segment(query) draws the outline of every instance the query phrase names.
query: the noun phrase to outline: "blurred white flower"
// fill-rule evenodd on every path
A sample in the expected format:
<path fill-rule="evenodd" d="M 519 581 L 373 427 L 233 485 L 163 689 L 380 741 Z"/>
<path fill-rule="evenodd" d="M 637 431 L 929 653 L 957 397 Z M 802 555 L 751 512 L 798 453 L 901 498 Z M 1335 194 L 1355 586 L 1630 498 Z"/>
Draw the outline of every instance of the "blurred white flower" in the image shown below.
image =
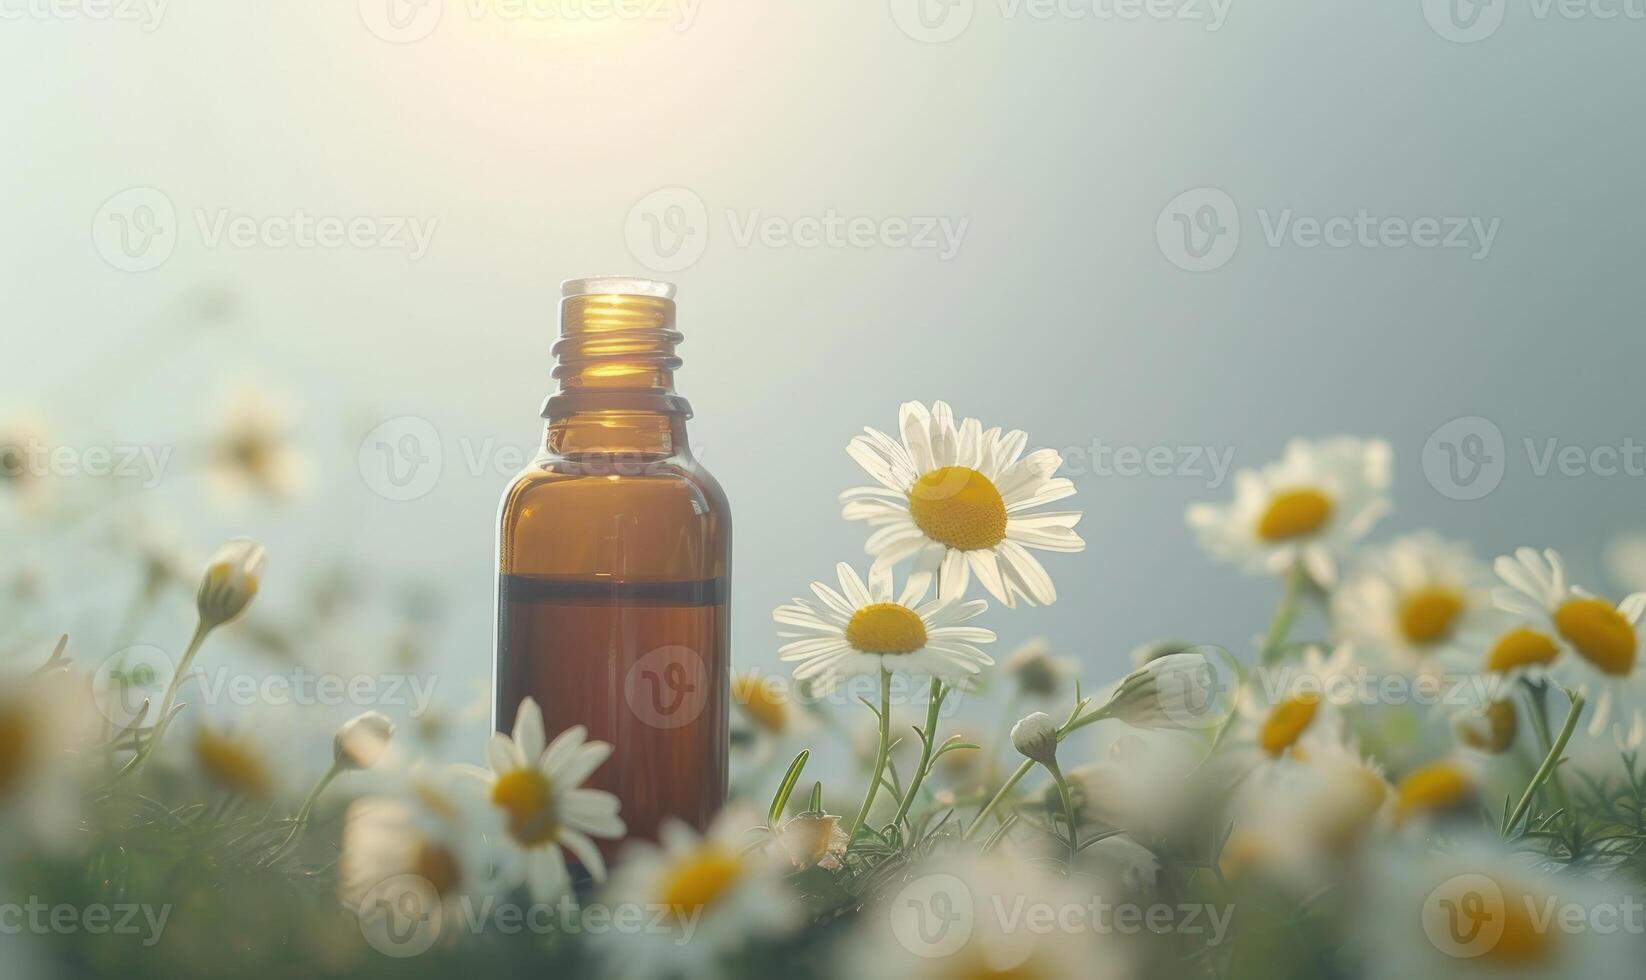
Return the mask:
<path fill-rule="evenodd" d="M 913 556 L 911 578 L 923 585 L 940 572 L 941 599 L 963 598 L 974 573 L 990 594 L 1010 608 L 1021 598 L 1030 605 L 1051 603 L 1057 594 L 1049 574 L 1028 549 L 1078 553 L 1086 544 L 1073 529 L 1081 517 L 1079 512 L 1034 512 L 1037 508 L 1074 494 L 1073 482 L 1053 476 L 1063 463 L 1060 454 L 1048 448 L 1023 455 L 1028 436 L 1021 431 L 984 430 L 975 417 L 957 423 L 949 404 L 938 400 L 930 409 L 916 401 L 900 407 L 900 441 L 870 427 L 852 440 L 847 451 L 880 485 L 843 491 L 844 517 L 876 526 L 865 547 L 879 569 Z"/>
<path fill-rule="evenodd" d="M 1482 640 L 1504 617 L 1492 605 L 1490 590 L 1492 582 L 1489 570 L 1474 558 L 1466 545 L 1446 541 L 1428 532 L 1399 538 L 1385 546 L 1365 551 L 1333 595 L 1334 627 L 1337 638 L 1397 669 L 1416 674 L 1431 672 L 1437 659 L 1455 660 L 1480 647 Z"/>
<path fill-rule="evenodd" d="M 0 857 L 40 849 L 58 852 L 70 847 L 77 836 L 84 791 L 83 750 L 89 747 L 99 723 L 87 681 L 71 670 L 54 670 L 43 673 L 0 679 Z"/>
<path fill-rule="evenodd" d="M 797 598 L 773 611 L 773 619 L 784 628 L 778 635 L 791 640 L 778 650 L 782 661 L 797 663 L 793 673 L 797 681 L 814 682 L 823 690 L 842 678 L 854 675 L 878 676 L 882 670 L 936 676 L 952 681 L 963 680 L 995 662 L 976 645 L 994 641 L 993 631 L 965 624 L 987 609 L 985 601 L 923 600 L 927 590 L 911 579 L 900 596 L 894 596 L 890 570 L 872 573 L 867 586 L 849 564 L 837 565 L 838 591 L 819 581 L 811 585 L 818 602 Z"/>
<path fill-rule="evenodd" d="M 1136 669 L 1119 683 L 1102 713 L 1138 728 L 1150 729 L 1203 728 L 1218 709 L 1220 679 L 1205 653 L 1196 651 L 1168 655 L 1151 661 Z"/>
<path fill-rule="evenodd" d="M 1031 699 L 1048 700 L 1060 696 L 1067 685 L 1078 675 L 1079 665 L 1075 659 L 1054 656 L 1049 642 L 1044 638 L 1035 638 L 1012 650 L 1005 662 L 1005 670 L 1013 679 L 1020 694 Z"/>
<path fill-rule="evenodd" d="M 1340 560 L 1390 508 L 1386 493 L 1390 480 L 1391 451 L 1386 441 L 1338 437 L 1315 442 L 1296 440 L 1289 442 L 1282 459 L 1261 469 L 1237 472 L 1234 501 L 1224 505 L 1198 504 L 1190 507 L 1186 517 L 1208 552 L 1252 571 L 1283 572 L 1299 563 L 1321 587 L 1334 585 Z"/>
<path fill-rule="evenodd" d="M 1454 714 L 1451 724 L 1454 737 L 1459 744 L 1469 749 L 1491 755 L 1501 754 L 1513 747 L 1518 729 L 1518 712 L 1514 698 L 1501 698 Z"/>
<path fill-rule="evenodd" d="M 1631 533 L 1615 536 L 1605 548 L 1604 559 L 1608 571 L 1614 580 L 1628 592 L 1646 592 L 1646 533 Z"/>
<path fill-rule="evenodd" d="M 1289 758 L 1302 747 L 1310 735 L 1329 742 L 1341 741 L 1343 725 L 1339 707 L 1327 696 L 1335 691 L 1335 680 L 1349 678 L 1355 658 L 1350 647 L 1340 644 L 1329 657 L 1317 646 L 1306 648 L 1300 662 L 1290 662 L 1260 667 L 1243 687 L 1237 702 L 1237 718 L 1229 739 L 1232 751 L 1250 753 L 1247 763 L 1263 766 Z"/>
<path fill-rule="evenodd" d="M 259 495 L 279 501 L 289 500 L 298 493 L 305 481 L 307 465 L 293 447 L 289 438 L 290 414 L 284 399 L 242 382 L 233 392 L 222 412 L 220 426 L 207 450 L 207 476 L 212 490 L 224 501 L 238 501 L 249 495 Z"/>
<path fill-rule="evenodd" d="M 702 836 L 678 820 L 668 819 L 661 825 L 659 845 L 639 840 L 628 846 L 603 897 L 612 909 L 644 909 L 646 926 L 637 932 L 606 934 L 601 952 L 612 961 L 614 974 L 637 980 L 672 977 L 682 980 L 707 980 L 725 975 L 725 958 L 754 942 L 778 937 L 800 927 L 806 919 L 800 899 L 782 880 L 791 863 L 743 839 L 745 831 L 761 822 L 757 814 L 735 806 L 723 811 Z"/>
<path fill-rule="evenodd" d="M 20 414 L 7 417 L 0 425 L 0 499 L 8 499 L 25 518 L 37 518 L 47 511 L 51 504 L 50 470 L 48 466 L 52 445 L 45 423 L 37 416 Z"/>
<path fill-rule="evenodd" d="M 1461 755 L 1455 755 L 1418 766 L 1407 772 L 1396 782 L 1391 816 L 1396 826 L 1421 825 L 1450 817 L 1474 816 L 1479 800 L 1479 760 Z"/>

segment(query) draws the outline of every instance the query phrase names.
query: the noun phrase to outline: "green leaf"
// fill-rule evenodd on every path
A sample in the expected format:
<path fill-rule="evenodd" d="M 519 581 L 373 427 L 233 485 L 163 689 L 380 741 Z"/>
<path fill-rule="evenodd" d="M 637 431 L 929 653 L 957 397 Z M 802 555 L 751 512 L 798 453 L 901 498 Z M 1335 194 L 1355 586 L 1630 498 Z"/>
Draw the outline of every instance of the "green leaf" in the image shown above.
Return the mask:
<path fill-rule="evenodd" d="M 802 750 L 793 761 L 786 772 L 768 811 L 768 825 L 775 826 L 781 817 L 796 784 L 809 758 L 809 750 Z"/>

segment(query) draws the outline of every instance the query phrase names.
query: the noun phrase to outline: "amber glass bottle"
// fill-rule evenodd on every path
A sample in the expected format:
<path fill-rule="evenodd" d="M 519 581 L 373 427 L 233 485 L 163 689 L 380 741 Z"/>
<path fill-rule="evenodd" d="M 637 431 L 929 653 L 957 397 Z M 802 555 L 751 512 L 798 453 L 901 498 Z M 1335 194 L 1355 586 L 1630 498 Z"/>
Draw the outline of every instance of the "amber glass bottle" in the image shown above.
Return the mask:
<path fill-rule="evenodd" d="M 559 390 L 545 403 L 546 433 L 543 449 L 505 491 L 500 510 L 493 726 L 507 731 L 523 698 L 533 696 L 542 707 L 549 736 L 580 723 L 615 751 L 585 784 L 617 794 L 630 836 L 653 837 L 662 818 L 674 816 L 702 829 L 723 803 L 727 786 L 729 658 L 727 617 L 731 534 L 728 506 L 719 485 L 692 457 L 685 434 L 691 406 L 673 390 L 673 373 L 679 366 L 673 285 L 641 279 L 606 277 L 567 282 L 562 289 L 560 341 L 554 347 Z"/>

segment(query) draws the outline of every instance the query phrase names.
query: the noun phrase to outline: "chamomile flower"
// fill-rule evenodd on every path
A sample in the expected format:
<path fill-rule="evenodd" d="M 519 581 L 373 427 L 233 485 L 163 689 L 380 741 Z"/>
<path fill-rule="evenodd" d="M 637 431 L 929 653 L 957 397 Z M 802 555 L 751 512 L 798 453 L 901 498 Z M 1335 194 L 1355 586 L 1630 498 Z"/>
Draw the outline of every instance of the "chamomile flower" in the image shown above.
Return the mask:
<path fill-rule="evenodd" d="M 731 691 L 734 703 L 744 718 L 759 732 L 770 737 L 780 738 L 791 733 L 802 722 L 803 716 L 799 710 L 793 693 L 782 679 L 766 675 L 756 670 L 734 672 L 731 681 Z"/>
<path fill-rule="evenodd" d="M 293 749 L 293 740 L 302 740 L 287 716 L 263 709 L 245 717 L 221 721 L 197 715 L 191 730 L 179 734 L 174 747 L 167 738 L 167 751 L 178 765 L 198 774 L 213 791 L 255 804 L 273 804 L 294 798 L 304 790 L 304 781 L 319 775 L 318 771 L 311 774 L 297 768 L 302 761 Z"/>
<path fill-rule="evenodd" d="M 1044 638 L 1035 638 L 1014 649 L 1005 661 L 1005 671 L 1015 682 L 1016 693 L 1038 701 L 1050 700 L 1060 696 L 1079 674 L 1079 662 L 1072 658 L 1055 656 L 1049 642 Z"/>
<path fill-rule="evenodd" d="M 489 823 L 480 782 L 464 778 L 458 769 L 432 766 L 419 762 L 408 768 L 395 767 L 372 772 L 365 780 L 374 794 L 354 800 L 345 811 L 338 868 L 339 895 L 348 906 L 359 911 L 364 929 L 378 927 L 373 918 L 387 919 L 387 910 L 396 908 L 431 913 L 437 904 L 444 914 L 455 914 L 461 901 L 494 893 L 498 886 L 492 843 L 486 833 Z M 397 894 L 383 894 L 398 887 Z"/>
<path fill-rule="evenodd" d="M 1637 930 L 1617 927 L 1618 910 L 1638 908 L 1638 902 L 1603 880 L 1537 869 L 1526 855 L 1509 853 L 1500 842 L 1470 836 L 1448 854 L 1391 846 L 1371 865 L 1370 886 L 1355 918 L 1367 926 L 1361 934 L 1366 976 L 1378 980 L 1413 977 L 1481 978 L 1510 977 L 1533 980 L 1575 977 L 1620 979 L 1639 975 Z M 1610 922 L 1594 910 L 1612 910 Z"/>
<path fill-rule="evenodd" d="M 628 934 L 609 934 L 605 950 L 615 975 L 636 980 L 668 976 L 689 980 L 724 976 L 726 958 L 751 943 L 785 934 L 805 922 L 800 900 L 782 880 L 790 861 L 744 839 L 745 830 L 761 822 L 755 813 L 734 807 L 722 812 L 703 836 L 672 817 L 659 826 L 660 844 L 636 840 L 625 852 L 604 895 L 609 907 L 646 909 L 645 928 Z"/>
<path fill-rule="evenodd" d="M 1390 448 L 1385 441 L 1338 437 L 1316 442 L 1292 440 L 1282 459 L 1261 469 L 1237 473 L 1234 501 L 1224 505 L 1196 504 L 1187 511 L 1188 524 L 1198 532 L 1201 543 L 1214 556 L 1239 563 L 1250 571 L 1282 572 L 1300 563 L 1317 585 L 1334 584 L 1339 562 L 1350 548 L 1390 509 L 1386 493 L 1390 477 Z"/>
<path fill-rule="evenodd" d="M 1345 867 L 1385 822 L 1394 794 L 1379 765 L 1364 756 L 1351 744 L 1331 739 L 1313 739 L 1299 761 L 1257 789 L 1251 786 L 1239 798 L 1237 825 L 1220 859 L 1227 875 L 1255 871 L 1311 891 L 1340 878 Z"/>
<path fill-rule="evenodd" d="M 1418 766 L 1405 773 L 1395 784 L 1391 815 L 1394 826 L 1401 827 L 1450 817 L 1471 815 L 1479 803 L 1481 761 L 1476 757 L 1453 755 Z"/>
<path fill-rule="evenodd" d="M 1086 545 L 1073 529 L 1081 517 L 1079 512 L 1036 512 L 1039 507 L 1073 495 L 1075 488 L 1070 479 L 1053 477 L 1063 462 L 1056 450 L 1042 449 L 1023 455 L 1028 436 L 1021 431 L 985 430 L 975 417 L 957 423 L 949 404 L 938 400 L 930 409 L 918 402 L 905 402 L 900 408 L 900 441 L 870 427 L 849 443 L 848 452 L 880 485 L 850 489 L 841 494 L 844 517 L 877 527 L 865 546 L 879 568 L 914 557 L 913 580 L 939 574 L 942 599 L 957 599 L 965 594 L 974 573 L 989 593 L 1010 608 L 1022 598 L 1028 605 L 1047 604 L 1057 599 L 1052 579 L 1029 549 L 1079 553 Z"/>
<path fill-rule="evenodd" d="M 1347 645 L 1338 645 L 1329 657 L 1318 647 L 1306 648 L 1301 663 L 1272 665 L 1260 669 L 1242 688 L 1237 703 L 1237 716 L 1231 736 L 1231 746 L 1245 749 L 1260 765 L 1277 762 L 1303 751 L 1305 737 L 1316 736 L 1328 742 L 1339 741 L 1343 725 L 1335 699 L 1338 680 L 1348 677 L 1353 665 L 1353 652 Z"/>
<path fill-rule="evenodd" d="M 1364 554 L 1333 595 L 1334 621 L 1340 639 L 1402 670 L 1416 674 L 1431 672 L 1438 660 L 1460 657 L 1471 639 L 1488 630 L 1501 616 L 1491 602 L 1489 570 L 1473 558 L 1466 545 L 1448 542 L 1429 532 L 1404 537 Z"/>
<path fill-rule="evenodd" d="M 486 750 L 490 772 L 476 769 L 463 770 L 481 780 L 494 814 L 501 822 L 499 845 L 500 874 L 510 887 L 525 882 L 536 902 L 549 902 L 564 893 L 571 883 L 562 848 L 571 851 L 597 881 L 605 878 L 605 863 L 591 837 L 621 838 L 625 831 L 616 796 L 606 791 L 582 788 L 580 784 L 611 755 L 612 745 L 586 739 L 586 729 L 577 725 L 546 742 L 543 715 L 536 701 L 528 696 L 518 708 L 512 737 L 494 732 Z"/>
<path fill-rule="evenodd" d="M 900 596 L 894 597 L 891 573 L 886 568 L 872 573 L 867 586 L 850 564 L 837 565 L 838 591 L 819 581 L 811 585 L 817 602 L 799 598 L 774 610 L 773 619 L 785 628 L 778 635 L 792 640 L 779 649 L 781 660 L 793 663 L 796 681 L 814 681 L 825 687 L 844 677 L 855 675 L 878 676 L 882 670 L 935 676 L 951 681 L 963 681 L 995 662 L 976 645 L 994 641 L 993 631 L 965 624 L 986 610 L 984 600 L 925 599 L 926 585 L 911 576 Z"/>
<path fill-rule="evenodd" d="M 1532 620 L 1536 630 L 1558 639 L 1572 655 L 1561 657 L 1550 672 L 1566 686 L 1587 690 L 1594 698 L 1589 733 L 1598 736 L 1611 723 L 1616 739 L 1627 748 L 1639 745 L 1646 736 L 1646 683 L 1646 667 L 1641 658 L 1641 621 L 1646 612 L 1646 593 L 1634 593 L 1615 606 L 1568 583 L 1561 557 L 1552 549 L 1541 552 L 1523 546 L 1512 556 L 1499 556 L 1494 567 L 1505 585 L 1493 591 L 1493 598 L 1501 609 Z"/>

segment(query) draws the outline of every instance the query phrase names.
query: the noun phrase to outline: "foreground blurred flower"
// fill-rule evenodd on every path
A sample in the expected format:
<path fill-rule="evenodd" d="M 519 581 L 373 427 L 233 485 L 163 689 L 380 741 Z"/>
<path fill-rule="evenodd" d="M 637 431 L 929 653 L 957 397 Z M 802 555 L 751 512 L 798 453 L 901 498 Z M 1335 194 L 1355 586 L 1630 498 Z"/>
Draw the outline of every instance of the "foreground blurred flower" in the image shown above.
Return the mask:
<path fill-rule="evenodd" d="M 586 741 L 586 730 L 581 725 L 567 730 L 547 744 L 542 713 L 534 698 L 526 698 L 518 709 L 512 737 L 495 732 L 486 750 L 490 773 L 470 767 L 462 771 L 482 780 L 503 830 L 499 841 L 503 876 L 512 886 L 524 882 L 537 902 L 549 902 L 564 893 L 571 883 L 561 847 L 571 851 L 596 881 L 605 879 L 605 864 L 591 837 L 621 838 L 626 828 L 618 814 L 619 800 L 607 791 L 581 788 L 581 783 L 611 755 L 609 743 Z"/>
<path fill-rule="evenodd" d="M 388 927 L 391 909 L 426 915 L 434 910 L 421 903 L 437 903 L 450 915 L 464 898 L 479 898 L 496 892 L 497 884 L 485 830 L 487 824 L 484 798 L 478 791 L 480 784 L 452 770 L 418 763 L 407 769 L 381 770 L 371 775 L 374 795 L 355 800 L 345 812 L 338 869 L 339 894 L 348 907 L 361 913 L 363 928 Z M 383 894 L 402 878 L 405 886 L 401 893 Z"/>
<path fill-rule="evenodd" d="M 39 848 L 55 851 L 67 848 L 78 834 L 84 755 L 97 727 L 93 701 L 82 677 L 70 671 L 52 671 L 45 674 L 0 678 L 0 857 Z"/>
<path fill-rule="evenodd" d="M 255 387 L 243 386 L 233 394 L 223 412 L 221 426 L 207 450 L 208 479 L 214 491 L 226 500 L 237 500 L 250 493 L 284 501 L 294 496 L 303 484 L 305 463 L 289 442 L 289 413 L 279 400 Z"/>
<path fill-rule="evenodd" d="M 873 574 L 867 587 L 849 564 L 837 565 L 839 592 L 820 582 L 812 583 L 818 604 L 799 597 L 773 611 L 774 620 L 787 628 L 778 635 L 795 639 L 779 648 L 782 661 L 796 663 L 795 680 L 816 682 L 823 689 L 841 678 L 854 675 L 879 676 L 883 671 L 936 676 L 951 681 L 967 678 L 995 662 L 975 644 L 992 642 L 996 635 L 988 629 L 962 625 L 987 610 L 984 600 L 959 601 L 938 599 L 922 603 L 927 589 L 911 579 L 900 596 L 894 598 L 890 571 Z"/>
<path fill-rule="evenodd" d="M 1641 660 L 1641 621 L 1646 612 L 1646 593 L 1634 593 L 1616 606 L 1569 584 L 1560 555 L 1551 549 L 1541 553 L 1524 546 L 1510 556 L 1499 557 L 1493 566 L 1506 585 L 1493 591 L 1495 603 L 1508 612 L 1533 619 L 1536 626 L 1549 628 L 1575 656 L 1562 657 L 1551 670 L 1566 686 L 1591 692 L 1595 697 L 1589 732 L 1595 736 L 1605 731 L 1609 720 L 1619 741 L 1630 749 L 1646 738 L 1646 689 Z"/>
<path fill-rule="evenodd" d="M 781 877 L 789 863 L 773 856 L 764 848 L 752 847 L 743 839 L 744 830 L 760 822 L 758 815 L 733 807 L 721 813 L 702 837 L 680 821 L 667 819 L 659 829 L 660 846 L 639 840 L 628 847 L 604 896 L 611 909 L 646 909 L 646 927 L 635 934 L 614 931 L 603 938 L 616 975 L 637 980 L 670 976 L 687 980 L 725 976 L 725 958 L 753 942 L 779 936 L 802 925 L 804 910 Z"/>
<path fill-rule="evenodd" d="M 1364 925 L 1358 937 L 1365 963 L 1364 975 L 1375 980 L 1416 977 L 1479 978 L 1513 977 L 1534 980 L 1577 977 L 1616 980 L 1639 976 L 1638 898 L 1624 893 L 1617 885 L 1560 872 L 1552 874 L 1535 869 L 1526 855 L 1509 853 L 1500 842 L 1469 836 L 1448 853 L 1390 846 L 1371 863 L 1371 885 L 1350 914 Z"/>
<path fill-rule="evenodd" d="M 1202 544 L 1213 556 L 1236 562 L 1251 571 L 1283 572 L 1300 565 L 1316 583 L 1325 586 L 1335 583 L 1339 559 L 1390 509 L 1385 492 L 1390 480 L 1390 448 L 1385 441 L 1339 437 L 1316 442 L 1290 441 L 1281 460 L 1258 471 L 1246 470 L 1236 474 L 1235 500 L 1226 505 L 1196 504 L 1187 511 L 1188 524 L 1198 532 Z"/>
<path fill-rule="evenodd" d="M 1060 454 L 1047 448 L 1023 455 L 1028 436 L 1021 431 L 983 430 L 980 421 L 969 417 L 957 425 L 949 404 L 938 400 L 929 411 L 921 402 L 905 402 L 900 408 L 900 442 L 872 427 L 851 441 L 847 451 L 880 485 L 843 491 L 844 517 L 877 527 L 865 546 L 880 568 L 912 556 L 916 560 L 910 578 L 923 582 L 940 571 L 941 598 L 956 599 L 964 596 L 973 573 L 990 593 L 1010 608 L 1022 597 L 1029 605 L 1052 603 L 1057 595 L 1049 574 L 1028 549 L 1068 552 L 1083 551 L 1085 544 L 1073 528 L 1081 518 L 1080 512 L 1032 513 L 1036 508 L 1074 494 L 1073 482 L 1052 476 L 1063 465 Z"/>
<path fill-rule="evenodd" d="M 1079 885 L 997 852 L 985 857 L 933 862 L 913 870 L 903 885 L 890 888 L 859 916 L 861 937 L 846 944 L 848 958 L 838 975 L 869 980 L 915 978 L 919 980 L 976 980 L 980 978 L 1013 978 L 1017 980 L 1112 980 L 1135 975 L 1136 952 L 1133 943 L 1102 916 L 1102 910 L 1127 907 L 1129 895 L 1116 881 L 1085 877 Z M 1014 913 L 1025 909 L 1053 912 L 1041 928 Z"/>
<path fill-rule="evenodd" d="M 1386 663 L 1410 673 L 1428 673 L 1437 658 L 1458 656 L 1467 645 L 1459 642 L 1490 628 L 1501 616 L 1491 604 L 1489 571 L 1471 556 L 1468 546 L 1445 541 L 1433 534 L 1422 533 L 1400 538 L 1383 547 L 1367 551 L 1333 596 L 1334 626 L 1339 639 L 1378 656 Z"/>

